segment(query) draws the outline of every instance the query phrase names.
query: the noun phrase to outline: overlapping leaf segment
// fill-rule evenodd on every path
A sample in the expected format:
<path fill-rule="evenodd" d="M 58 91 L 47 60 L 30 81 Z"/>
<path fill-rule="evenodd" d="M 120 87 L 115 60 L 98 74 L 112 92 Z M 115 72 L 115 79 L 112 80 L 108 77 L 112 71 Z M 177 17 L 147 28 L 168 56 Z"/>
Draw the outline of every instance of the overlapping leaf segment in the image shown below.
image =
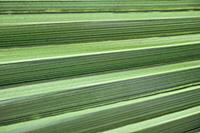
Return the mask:
<path fill-rule="evenodd" d="M 185 132 L 192 133 L 200 131 L 200 17 L 200 0 L 126 0 L 122 1 L 106 0 L 89 0 L 73 1 L 65 0 L 57 1 L 35 0 L 0 0 L 0 121 L 0 133 L 91 133 L 95 132 L 124 133 L 132 132 L 141 133 L 180 133 Z"/>

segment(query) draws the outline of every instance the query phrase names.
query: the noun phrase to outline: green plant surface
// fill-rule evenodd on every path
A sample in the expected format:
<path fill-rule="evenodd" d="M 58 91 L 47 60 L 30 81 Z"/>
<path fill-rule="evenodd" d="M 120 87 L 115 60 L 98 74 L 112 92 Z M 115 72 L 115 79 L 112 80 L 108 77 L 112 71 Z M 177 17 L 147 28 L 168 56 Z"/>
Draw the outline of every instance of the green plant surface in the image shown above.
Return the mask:
<path fill-rule="evenodd" d="M 61 0 L 57 1 L 53 0 L 0 0 L 0 133 L 105 133 L 195 133 L 200 132 L 200 11 L 200 0 Z"/>
<path fill-rule="evenodd" d="M 199 11 L 189 11 L 187 12 L 157 12 L 143 13 L 139 12 L 133 13 L 81 13 L 83 14 L 79 13 L 75 14 L 76 13 L 60 14 L 36 14 L 30 15 L 32 14 L 26 14 L 20 15 L 22 14 L 8 15 L 1 15 L 0 24 L 0 26 L 19 25 L 37 24 L 56 23 L 64 23 L 79 22 L 98 21 L 111 21 L 130 20 L 142 20 L 161 19 L 185 18 L 189 18 L 200 17 Z"/>
<path fill-rule="evenodd" d="M 47 132 L 52 133 L 64 131 L 69 132 L 100 132 L 118 127 L 127 125 L 131 123 L 137 124 L 139 122 L 159 117 L 163 115 L 166 115 L 170 113 L 174 113 L 180 111 L 184 109 L 190 109 L 180 113 L 184 114 L 186 113 L 191 113 L 186 115 L 198 114 L 197 115 L 199 118 L 199 112 L 198 107 L 200 91 L 199 90 L 199 86 L 191 87 L 185 89 L 152 96 L 142 98 L 134 100 L 124 101 L 109 105 L 99 107 L 66 114 L 59 115 L 42 119 L 6 126 L 1 127 L 1 131 L 5 133 L 8 132 L 14 132 L 18 133 L 31 132 L 37 133 L 38 132 Z M 180 117 L 179 113 L 174 115 Z M 193 127 L 197 127 L 197 125 Z"/>
<path fill-rule="evenodd" d="M 200 55 L 199 56 L 199 51 L 200 47 L 199 43 L 194 43 L 194 44 L 175 46 L 156 48 L 151 48 L 135 50 L 126 51 L 122 51 L 107 53 L 79 56 L 62 58 L 51 59 L 19 62 L 13 63 L 4 64 L 0 65 L 0 85 L 3 86 L 19 84 L 28 83 L 36 81 L 39 81 L 60 78 L 67 78 L 75 76 L 83 75 L 88 74 L 93 74 L 101 72 L 106 72 L 115 70 L 126 69 L 134 69 L 158 65 L 167 64 L 186 61 L 191 60 L 198 60 Z M 158 56 L 157 59 L 153 57 Z"/>
<path fill-rule="evenodd" d="M 84 87 L 96 85 L 110 83 L 120 81 L 148 76 L 158 75 L 161 74 L 170 73 L 178 71 L 182 71 L 191 69 L 195 69 L 200 67 L 200 62 L 199 60 L 197 61 L 193 61 L 180 63 L 168 65 L 160 66 L 153 67 L 135 70 L 130 70 L 118 72 L 109 73 L 100 75 L 97 75 L 82 77 L 71 79 L 55 81 L 46 83 L 42 83 L 34 85 L 24 86 L 15 87 L 11 89 L 3 89 L 0 91 L 1 95 L 1 99 L 0 100 L 13 99 L 18 97 L 19 96 L 30 96 L 35 94 L 39 94 L 43 93 L 60 91 L 69 90 L 77 88 L 82 88 Z M 57 86 L 58 88 L 53 87 L 53 86 Z"/>
<path fill-rule="evenodd" d="M 139 12 L 160 11 L 182 11 L 195 10 L 199 10 L 200 8 L 199 9 L 200 2 L 197 0 L 172 0 L 174 1 L 168 0 L 122 0 L 124 1 L 116 0 L 102 0 L 104 1 L 96 0 L 90 1 L 86 0 L 78 1 L 69 1 L 65 0 L 53 1 L 48 1 L 44 0 L 40 1 L 36 0 L 31 1 L 25 0 L 26 1 L 18 0 L 11 0 L 13 1 L 7 0 L 1 0 L 0 3 L 0 13 L 10 13 L 8 14 L 15 13 L 58 13 L 62 12 L 67 13 L 72 13 L 97 12 Z"/>
<path fill-rule="evenodd" d="M 18 87 L 8 89 L 4 89 L 0 91 L 2 104 L 0 104 L 3 107 L 1 111 L 0 117 L 1 125 L 19 122 L 21 121 L 30 120 L 35 118 L 35 114 L 37 114 L 37 118 L 46 117 L 51 115 L 55 115 L 68 112 L 95 107 L 100 105 L 104 105 L 140 97 L 154 94 L 162 92 L 170 91 L 183 88 L 194 85 L 199 83 L 200 76 L 200 65 L 199 61 L 189 62 L 170 65 L 149 68 L 136 70 L 131 70 L 127 71 L 101 75 L 66 80 L 60 81 L 56 81 L 48 83 L 43 83 L 34 85 Z M 184 79 L 181 77 L 185 77 Z M 2 101 L 6 101 L 5 103 Z"/>
<path fill-rule="evenodd" d="M 152 131 L 157 132 L 169 133 L 169 129 L 173 132 L 183 132 L 187 130 L 187 131 L 195 132 L 195 128 L 194 131 L 193 131 L 193 127 L 199 127 L 200 119 L 200 106 L 198 106 L 193 108 L 192 108 L 178 112 L 173 113 L 156 118 L 152 119 L 137 123 L 138 124 L 133 124 L 122 127 L 108 131 L 105 131 L 105 133 L 109 133 L 124 132 L 129 133 L 133 132 L 138 133 L 148 133 Z M 198 131 L 197 129 L 196 131 Z"/>
<path fill-rule="evenodd" d="M 33 25 L 13 26 L 6 26 L 0 27 L 0 40 L 1 42 L 0 47 L 9 47 L 26 46 L 49 45 L 80 43 L 89 42 L 94 42 L 112 40 L 137 39 L 139 38 L 158 37 L 179 35 L 192 34 L 199 33 L 200 26 L 200 18 L 178 18 L 176 19 L 157 19 L 149 21 L 150 20 L 130 21 L 101 21 L 96 22 L 64 23 L 42 24 Z"/>
<path fill-rule="evenodd" d="M 57 45 L 43 46 L 28 47 L 14 48 L 11 49 L 9 48 L 0 49 L 0 64 L 4 64 L 22 62 L 28 61 L 43 60 L 61 58 L 73 57 L 90 55 L 99 54 L 103 54 L 107 53 L 118 52 L 147 49 L 156 48 L 161 48 L 177 46 L 191 45 L 200 43 L 200 34 L 193 34 L 189 35 L 176 36 L 168 37 L 153 38 L 139 39 L 133 39 L 114 41 L 104 41 L 100 42 L 84 43 L 74 44 L 68 45 L 62 44 L 58 46 Z"/>

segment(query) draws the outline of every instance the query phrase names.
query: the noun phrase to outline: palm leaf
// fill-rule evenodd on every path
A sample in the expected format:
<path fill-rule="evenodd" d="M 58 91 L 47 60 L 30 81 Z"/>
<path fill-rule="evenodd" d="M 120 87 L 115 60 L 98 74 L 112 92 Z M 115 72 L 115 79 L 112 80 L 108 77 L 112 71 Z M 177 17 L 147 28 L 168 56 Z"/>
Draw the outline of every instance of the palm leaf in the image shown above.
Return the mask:
<path fill-rule="evenodd" d="M 200 28 L 200 12 L 195 10 L 199 10 L 199 0 L 162 0 L 137 0 L 113 1 L 115 0 L 73 1 L 64 0 L 58 1 L 34 0 L 14 0 L 0 0 L 0 13 L 2 13 L 0 27 L 0 133 L 93 133 L 97 132 L 120 133 L 127 133 L 131 132 L 138 133 L 179 133 L 186 132 L 191 133 L 200 131 Z M 51 12 L 68 12 L 65 14 L 38 14 L 41 13 L 49 13 Z M 36 14 L 15 14 L 17 13 L 38 13 Z M 69 12 L 82 12 L 74 14 Z M 12 13 L 15 15 L 9 15 L 6 13 Z M 150 12 L 152 11 L 163 11 L 161 12 Z M 104 13 L 106 12 L 116 12 L 114 13 Z M 115 13 L 117 12 L 127 12 L 125 13 Z"/>

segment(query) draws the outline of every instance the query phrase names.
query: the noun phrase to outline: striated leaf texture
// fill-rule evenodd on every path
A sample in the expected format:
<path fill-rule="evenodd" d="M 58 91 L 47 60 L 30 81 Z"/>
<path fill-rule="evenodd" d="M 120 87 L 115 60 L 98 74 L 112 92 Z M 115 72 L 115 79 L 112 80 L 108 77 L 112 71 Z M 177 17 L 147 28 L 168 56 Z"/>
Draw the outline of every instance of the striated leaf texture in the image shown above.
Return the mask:
<path fill-rule="evenodd" d="M 200 132 L 200 10 L 200 0 L 100 0 L 61 0 L 57 1 L 37 0 L 0 0 L 0 122 L 0 133 L 97 133 L 101 132 L 110 133 L 195 133 Z"/>

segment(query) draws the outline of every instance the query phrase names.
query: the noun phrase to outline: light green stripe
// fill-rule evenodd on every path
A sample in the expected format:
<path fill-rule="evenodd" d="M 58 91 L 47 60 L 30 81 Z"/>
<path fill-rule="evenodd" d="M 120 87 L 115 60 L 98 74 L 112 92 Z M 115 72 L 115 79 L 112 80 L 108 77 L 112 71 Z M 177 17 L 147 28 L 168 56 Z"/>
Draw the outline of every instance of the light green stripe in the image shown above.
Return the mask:
<path fill-rule="evenodd" d="M 151 128 L 159 125 L 166 124 L 166 123 L 181 119 L 197 114 L 200 114 L 200 106 L 195 107 L 191 108 L 181 111 L 170 114 L 164 115 L 160 117 L 152 119 L 151 119 L 134 124 L 132 124 L 122 127 L 111 130 L 106 131 L 103 133 L 129 133 L 141 131 L 145 129 Z"/>
<path fill-rule="evenodd" d="M 132 39 L 128 40 L 112 41 L 95 42 L 89 43 L 83 43 L 67 45 L 60 45 L 42 46 L 23 48 L 16 48 L 0 49 L 0 65 L 3 64 L 14 63 L 18 62 L 31 61 L 45 59 L 50 59 L 61 58 L 72 57 L 90 55 L 108 53 L 127 51 L 146 49 L 154 48 L 171 47 L 176 46 L 191 45 L 196 44 L 200 45 L 200 34 L 196 34 L 192 35 L 184 35 L 180 36 L 164 37 L 159 37 L 143 39 Z"/>
<path fill-rule="evenodd" d="M 65 90 L 71 90 L 79 88 L 84 87 L 101 84 L 104 84 L 119 81 L 147 76 L 172 72 L 190 69 L 195 68 L 199 68 L 200 66 L 200 60 L 196 61 L 194 61 L 181 63 L 169 65 L 167 65 L 155 67 L 143 69 L 125 71 L 112 73 L 106 74 L 101 75 L 91 76 L 80 78 L 66 80 L 62 80 L 58 81 L 36 84 L 25 86 L 15 87 L 13 88 L 0 90 L 0 100 L 4 100 L 24 96 L 28 96 L 40 94 L 44 93 L 55 92 Z"/>
<path fill-rule="evenodd" d="M 133 104 L 147 101 L 164 97 L 181 93 L 188 92 L 194 90 L 198 90 L 199 88 L 199 86 L 194 86 L 196 87 L 190 87 L 186 89 L 169 92 L 152 96 L 141 98 L 139 99 L 126 101 L 108 105 L 94 108 L 84 110 L 75 112 L 69 113 L 64 114 L 50 117 L 44 118 L 37 120 L 30 121 L 28 122 L 24 122 L 17 124 L 6 126 L 4 126 L 0 127 L 0 129 L 3 133 L 7 133 L 15 131 L 15 133 L 22 133 L 37 129 L 38 129 L 51 126 L 52 125 L 59 123 L 62 123 L 62 121 L 67 120 L 69 121 L 75 119 L 76 117 L 76 119 L 84 115 L 96 112 L 100 112 L 101 111 L 124 106 Z"/>
<path fill-rule="evenodd" d="M 158 12 L 148 13 L 94 13 L 74 14 L 55 14 L 57 15 L 51 14 L 46 15 L 44 14 L 24 15 L 12 15 L 12 17 L 9 15 L 1 15 L 0 26 L 13 25 L 35 24 L 48 23 L 54 23 L 73 22 L 77 22 L 96 21 L 108 21 L 127 20 L 140 20 L 159 19 L 179 18 L 187 18 L 196 17 L 200 17 L 200 11 L 192 11 L 188 12 L 166 12 L 162 13 Z"/>

